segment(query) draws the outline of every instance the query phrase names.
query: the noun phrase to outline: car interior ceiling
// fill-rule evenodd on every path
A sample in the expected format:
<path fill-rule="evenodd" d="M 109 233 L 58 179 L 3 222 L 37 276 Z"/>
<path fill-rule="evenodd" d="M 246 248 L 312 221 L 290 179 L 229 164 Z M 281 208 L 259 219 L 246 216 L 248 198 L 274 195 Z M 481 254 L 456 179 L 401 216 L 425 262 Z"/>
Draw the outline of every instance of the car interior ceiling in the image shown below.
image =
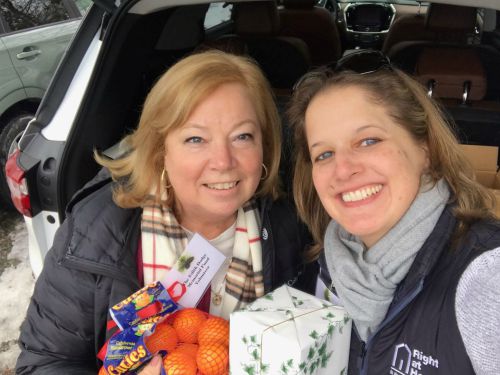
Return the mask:
<path fill-rule="evenodd" d="M 74 192 L 97 173 L 98 167 L 92 158 L 91 149 L 104 150 L 116 143 L 136 126 L 140 115 L 141 107 L 147 93 L 158 77 L 171 65 L 187 54 L 209 48 L 216 48 L 234 53 L 248 55 L 257 61 L 275 90 L 279 111 L 284 121 L 284 160 L 282 168 L 283 177 L 288 181 L 291 177 L 291 131 L 287 125 L 284 113 L 293 85 L 299 77 L 317 65 L 318 57 L 312 59 L 308 44 L 295 33 L 288 32 L 283 35 L 280 31 L 280 10 L 273 2 L 233 3 L 233 20 L 206 32 L 203 28 L 203 20 L 208 4 L 164 9 L 147 15 L 126 14 L 116 29 L 108 30 L 103 43 L 114 47 L 105 49 L 102 60 L 107 63 L 97 67 L 99 80 L 92 82 L 93 96 L 87 98 L 84 107 L 85 118 L 80 117 L 71 138 L 71 153 L 65 157 L 64 173 L 73 184 L 66 186 L 62 203 L 64 207 Z M 439 48 L 472 51 L 473 58 L 479 61 L 481 69 L 469 77 L 466 69 L 458 69 L 455 79 L 462 87 L 465 82 L 487 82 L 482 96 L 461 105 L 461 97 L 443 98 L 449 115 L 459 126 L 458 134 L 464 143 L 500 145 L 500 69 L 500 57 L 498 28 L 484 38 L 481 44 L 471 38 L 474 32 L 475 22 L 462 29 L 453 24 L 448 35 L 446 29 L 439 29 L 438 35 L 446 40 L 433 39 L 398 41 L 402 46 L 390 48 L 392 61 L 414 76 L 421 52 Z M 443 20 L 450 19 L 450 10 L 458 10 L 440 3 L 436 12 L 442 25 Z M 300 11 L 310 8 L 310 0 L 300 0 L 306 3 Z M 464 20 L 468 17 L 459 9 L 458 13 Z M 427 19 L 423 25 L 428 28 L 432 23 Z M 86 128 L 85 132 L 77 130 L 83 128 L 84 123 Z M 456 40 L 450 37 L 454 33 Z"/>

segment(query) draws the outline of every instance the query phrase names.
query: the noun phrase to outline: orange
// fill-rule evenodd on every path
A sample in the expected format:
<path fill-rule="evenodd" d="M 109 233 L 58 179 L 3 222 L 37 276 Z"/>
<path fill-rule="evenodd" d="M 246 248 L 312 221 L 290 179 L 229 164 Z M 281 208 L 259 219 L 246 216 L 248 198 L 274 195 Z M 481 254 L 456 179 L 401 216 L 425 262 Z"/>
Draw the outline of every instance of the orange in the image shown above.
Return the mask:
<path fill-rule="evenodd" d="M 198 349 L 198 345 L 197 344 L 185 343 L 179 343 L 178 346 L 170 353 L 178 352 L 182 352 L 188 354 L 191 358 L 196 358 L 197 353 Z"/>
<path fill-rule="evenodd" d="M 205 375 L 225 375 L 228 371 L 229 355 L 227 347 L 221 344 L 216 344 L 212 344 L 200 345 L 197 355 L 196 360 L 197 365 L 199 370 Z"/>
<path fill-rule="evenodd" d="M 169 353 L 163 360 L 163 365 L 167 375 L 197 375 L 197 367 L 196 363 L 195 358 L 191 357 L 187 354 L 182 352 L 174 352 Z"/>
<path fill-rule="evenodd" d="M 153 354 L 161 350 L 171 351 L 177 346 L 178 342 L 178 338 L 176 330 L 171 326 L 165 323 L 160 323 L 156 325 L 155 330 L 152 335 L 145 338 L 145 343 L 148 350 Z"/>
<path fill-rule="evenodd" d="M 204 312 L 195 308 L 187 308 L 176 312 L 174 316 L 172 321 L 172 325 L 175 329 L 177 333 L 180 342 L 191 343 L 197 343 L 198 333 L 202 324 L 206 321 L 206 316 Z"/>
<path fill-rule="evenodd" d="M 198 343 L 201 345 L 212 343 L 219 343 L 229 347 L 229 323 L 227 320 L 217 317 L 210 317 L 202 325 L 198 334 Z"/>
<path fill-rule="evenodd" d="M 99 375 L 108 375 L 107 371 L 106 371 L 104 366 L 102 366 L 99 371 L 98 374 Z"/>

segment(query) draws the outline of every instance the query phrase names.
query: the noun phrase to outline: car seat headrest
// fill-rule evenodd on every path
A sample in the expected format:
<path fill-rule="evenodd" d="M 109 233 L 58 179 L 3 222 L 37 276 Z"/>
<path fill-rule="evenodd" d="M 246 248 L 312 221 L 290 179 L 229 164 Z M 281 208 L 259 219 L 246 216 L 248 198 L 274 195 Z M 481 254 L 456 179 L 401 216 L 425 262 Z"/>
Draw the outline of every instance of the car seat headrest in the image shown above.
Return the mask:
<path fill-rule="evenodd" d="M 317 0 L 283 0 L 283 4 L 285 8 L 290 9 L 308 9 L 312 8 L 317 4 Z"/>
<path fill-rule="evenodd" d="M 156 49 L 161 50 L 187 50 L 195 48 L 198 44 L 202 42 L 204 37 L 205 32 L 203 26 L 203 21 L 208 8 L 208 4 L 197 4 L 191 6 L 181 7 L 174 9 L 164 26 L 156 45 Z M 173 34 L 172 30 L 176 30 Z"/>
<path fill-rule="evenodd" d="M 438 47 L 429 47 L 423 49 L 418 58 L 415 70 L 415 78 L 427 88 L 429 96 L 445 99 L 460 99 L 462 102 L 482 100 L 486 94 L 487 84 L 486 73 L 484 68 L 476 51 L 472 48 Z"/>
<path fill-rule="evenodd" d="M 432 31 L 440 33 L 444 32 L 463 33 L 473 33 L 476 25 L 477 9 L 472 7 L 459 6 L 447 4 L 433 3 L 429 5 L 426 20 L 426 28 Z"/>
<path fill-rule="evenodd" d="M 278 10 L 276 3 L 273 1 L 254 1 L 256 2 L 235 3 L 233 7 L 233 18 L 236 34 L 248 36 L 270 36 L 278 34 L 280 26 Z"/>
<path fill-rule="evenodd" d="M 248 47 L 244 40 L 240 37 L 235 35 L 224 35 L 214 40 L 206 40 L 196 48 L 197 52 L 214 49 L 240 56 L 248 55 Z"/>

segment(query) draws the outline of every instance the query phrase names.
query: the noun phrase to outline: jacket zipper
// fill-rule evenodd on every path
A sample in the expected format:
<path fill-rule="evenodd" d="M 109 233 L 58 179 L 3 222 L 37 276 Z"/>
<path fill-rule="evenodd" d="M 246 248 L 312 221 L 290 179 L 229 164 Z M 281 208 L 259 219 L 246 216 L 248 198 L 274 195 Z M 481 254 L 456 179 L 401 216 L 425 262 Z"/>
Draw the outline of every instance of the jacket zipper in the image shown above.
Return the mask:
<path fill-rule="evenodd" d="M 367 346 L 365 341 L 361 339 L 361 338 L 357 329 L 355 325 L 353 323 L 352 330 L 356 335 L 358 340 L 361 344 L 361 349 L 359 357 L 357 361 L 359 370 L 360 369 L 363 369 L 366 355 L 366 348 Z"/>
<path fill-rule="evenodd" d="M 377 329 L 371 336 L 366 343 L 360 338 L 359 334 L 355 328 L 354 330 L 362 344 L 362 348 L 360 356 L 361 363 L 360 370 L 360 375 L 368 375 L 368 369 L 366 365 L 366 360 L 367 354 L 370 350 L 373 343 L 373 340 L 377 334 L 379 332 L 397 316 L 423 289 L 423 284 L 424 280 L 421 278 L 417 287 L 398 304 L 390 313 L 386 319 L 381 323 Z"/>
<path fill-rule="evenodd" d="M 123 271 L 116 269 L 116 267 L 109 266 L 86 260 L 72 255 L 66 254 L 64 258 L 60 263 L 69 268 L 89 273 L 102 275 L 126 282 L 129 282 L 134 279 L 129 276 L 131 275 L 126 275 Z M 69 246 L 67 250 L 71 250 Z"/>
<path fill-rule="evenodd" d="M 78 270 L 90 273 L 108 276 L 126 282 L 130 282 L 130 277 L 128 277 L 121 271 L 113 267 L 82 259 L 71 255 L 72 251 L 70 244 L 72 236 L 71 235 L 73 231 L 73 219 L 68 215 L 67 219 L 68 223 L 68 235 L 64 247 L 67 251 L 64 255 L 64 257 L 58 261 L 58 264 L 63 265 L 69 268 Z"/>
<path fill-rule="evenodd" d="M 259 235 L 261 239 L 261 243 L 263 248 L 262 233 L 265 227 L 266 231 L 267 229 L 268 237 L 266 241 L 272 245 L 267 245 L 269 246 L 273 245 L 271 241 L 273 241 L 270 221 L 269 216 L 269 209 L 270 203 L 269 198 L 261 198 L 259 207 L 260 213 L 260 222 L 261 226 Z M 275 276 L 274 272 L 275 258 L 275 250 L 274 246 L 272 246 L 273 251 L 271 251 L 270 258 L 270 262 L 271 264 L 269 272 L 270 274 L 270 289 L 266 290 L 264 282 L 264 294 L 270 292 L 275 284 Z M 263 271 L 265 268 L 264 253 L 262 256 L 263 266 Z M 267 276 L 264 273 L 264 281 Z"/>
<path fill-rule="evenodd" d="M 94 274 L 102 275 L 108 277 L 125 282 L 131 282 L 134 278 L 113 266 L 103 265 L 96 262 L 86 260 L 72 255 L 72 249 L 70 245 L 73 231 L 73 218 L 68 213 L 67 217 L 68 225 L 68 238 L 66 239 L 64 247 L 67 251 L 62 259 L 58 263 L 67 267 L 73 269 Z M 141 287 L 137 284 L 137 288 Z"/>

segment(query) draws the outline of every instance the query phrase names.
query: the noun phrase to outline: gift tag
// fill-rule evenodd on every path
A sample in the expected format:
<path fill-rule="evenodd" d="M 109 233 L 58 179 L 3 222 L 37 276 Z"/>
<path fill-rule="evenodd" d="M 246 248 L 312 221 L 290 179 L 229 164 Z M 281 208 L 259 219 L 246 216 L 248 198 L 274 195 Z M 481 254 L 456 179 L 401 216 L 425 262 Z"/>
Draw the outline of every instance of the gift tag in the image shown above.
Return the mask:
<path fill-rule="evenodd" d="M 174 301 L 178 302 L 183 307 L 195 307 L 210 284 L 212 279 L 224 262 L 225 256 L 199 234 L 195 234 L 188 244 L 185 250 L 178 259 L 176 263 L 161 281 Z"/>

